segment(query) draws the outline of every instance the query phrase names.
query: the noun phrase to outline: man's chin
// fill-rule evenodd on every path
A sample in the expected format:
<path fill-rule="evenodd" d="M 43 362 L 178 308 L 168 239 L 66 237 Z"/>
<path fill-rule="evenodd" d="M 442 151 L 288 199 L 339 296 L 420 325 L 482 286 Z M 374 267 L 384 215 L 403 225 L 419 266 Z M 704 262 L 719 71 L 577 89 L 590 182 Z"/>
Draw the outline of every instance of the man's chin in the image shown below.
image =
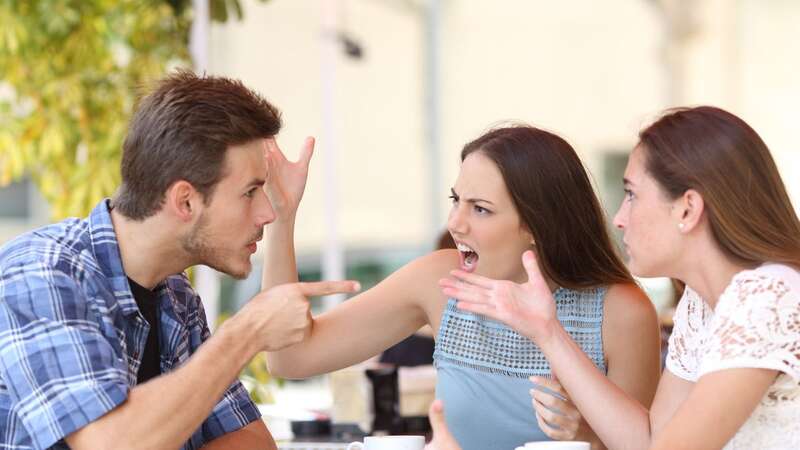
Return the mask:
<path fill-rule="evenodd" d="M 230 276 L 238 280 L 243 280 L 247 278 L 251 272 L 252 268 L 252 264 L 248 264 L 246 267 L 242 268 L 237 271 L 226 271 L 225 273 Z"/>
<path fill-rule="evenodd" d="M 246 264 L 240 265 L 237 267 L 233 267 L 230 265 L 210 265 L 208 266 L 237 280 L 243 280 L 248 277 L 252 270 L 252 264 L 248 261 Z"/>

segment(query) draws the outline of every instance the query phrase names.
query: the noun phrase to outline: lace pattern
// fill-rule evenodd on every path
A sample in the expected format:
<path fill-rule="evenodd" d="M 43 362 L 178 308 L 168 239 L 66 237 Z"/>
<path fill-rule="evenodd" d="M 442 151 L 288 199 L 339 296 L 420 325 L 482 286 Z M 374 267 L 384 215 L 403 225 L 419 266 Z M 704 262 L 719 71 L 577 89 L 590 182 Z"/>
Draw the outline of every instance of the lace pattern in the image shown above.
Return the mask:
<path fill-rule="evenodd" d="M 701 299 L 697 293 L 687 286 L 675 312 L 673 320 L 674 325 L 672 333 L 669 339 L 668 352 L 666 363 L 667 368 L 672 373 L 680 377 L 693 382 L 697 381 L 697 366 L 698 358 L 697 354 L 701 347 L 700 337 L 713 312 L 706 302 Z"/>
<path fill-rule="evenodd" d="M 800 273 L 787 266 L 771 264 L 737 274 L 721 296 L 714 310 L 693 291 L 687 288 L 676 311 L 675 326 L 671 339 L 667 364 L 668 369 L 677 376 L 694 381 L 704 374 L 728 368 L 767 368 L 779 371 L 779 375 L 750 417 L 724 449 L 771 449 L 800 448 Z"/>
<path fill-rule="evenodd" d="M 536 344 L 507 326 L 482 316 L 459 310 L 454 300 L 450 299 L 445 309 L 435 349 L 434 358 L 437 362 L 445 361 L 475 370 L 520 378 L 526 378 L 533 375 L 550 377 L 550 365 Z M 559 320 L 581 348 L 602 372 L 606 372 L 602 341 L 603 299 L 607 288 L 596 288 L 583 291 L 560 289 L 554 293 Z"/>

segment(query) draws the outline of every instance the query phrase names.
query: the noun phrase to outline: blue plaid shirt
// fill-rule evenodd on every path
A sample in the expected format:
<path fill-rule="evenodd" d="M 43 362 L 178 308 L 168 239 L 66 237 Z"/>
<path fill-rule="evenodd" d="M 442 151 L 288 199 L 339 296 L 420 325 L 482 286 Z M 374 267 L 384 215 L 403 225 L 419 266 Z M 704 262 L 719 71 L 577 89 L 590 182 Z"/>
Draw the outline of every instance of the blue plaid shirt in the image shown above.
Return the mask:
<path fill-rule="evenodd" d="M 149 326 L 139 311 L 123 269 L 117 241 L 106 200 L 98 204 L 87 219 L 69 219 L 22 235 L 0 248 L 0 447 L 17 449 L 68 448 L 63 438 L 112 410 L 126 400 L 129 390 L 135 385 Z M 165 373 L 183 364 L 210 335 L 201 301 L 183 274 L 169 277 L 155 288 L 159 303 L 161 372 Z M 261 416 L 240 382 L 233 383 L 205 421 L 182 448 L 194 449 L 221 435 L 239 429 Z"/>

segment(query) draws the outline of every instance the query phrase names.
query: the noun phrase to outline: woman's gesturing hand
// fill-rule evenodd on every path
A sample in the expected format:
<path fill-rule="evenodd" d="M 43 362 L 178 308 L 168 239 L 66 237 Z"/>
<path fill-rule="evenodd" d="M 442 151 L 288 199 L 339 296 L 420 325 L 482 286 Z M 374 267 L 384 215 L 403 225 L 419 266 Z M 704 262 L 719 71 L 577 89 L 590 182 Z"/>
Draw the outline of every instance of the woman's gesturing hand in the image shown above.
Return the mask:
<path fill-rule="evenodd" d="M 506 324 L 520 333 L 532 339 L 541 345 L 540 341 L 550 337 L 554 326 L 558 324 L 555 303 L 550 288 L 541 273 L 534 255 L 532 251 L 526 251 L 522 256 L 523 265 L 528 275 L 528 282 L 521 284 L 505 280 L 496 280 L 458 270 L 451 271 L 451 277 L 440 280 L 440 286 L 444 294 L 459 301 L 458 308 L 488 317 Z"/>
<path fill-rule="evenodd" d="M 305 189 L 310 161 L 312 156 L 315 142 L 314 137 L 307 137 L 304 142 L 298 162 L 292 162 L 287 159 L 273 138 L 265 139 L 265 156 L 267 163 L 267 181 L 264 188 L 275 210 L 279 220 L 292 217 L 296 212 Z"/>

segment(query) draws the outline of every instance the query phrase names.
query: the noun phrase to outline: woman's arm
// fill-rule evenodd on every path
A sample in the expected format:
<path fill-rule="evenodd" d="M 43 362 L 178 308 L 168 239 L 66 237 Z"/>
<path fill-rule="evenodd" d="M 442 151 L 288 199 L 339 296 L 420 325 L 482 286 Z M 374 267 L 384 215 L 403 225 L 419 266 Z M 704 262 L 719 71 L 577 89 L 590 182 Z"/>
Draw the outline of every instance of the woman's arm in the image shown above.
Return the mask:
<path fill-rule="evenodd" d="M 550 363 L 552 369 L 578 409 L 593 431 L 608 448 L 621 449 L 641 449 L 648 448 L 650 441 L 650 427 L 648 411 L 636 397 L 632 396 L 621 387 L 599 371 L 588 357 L 559 324 L 550 331 L 547 338 L 535 340 Z"/>
<path fill-rule="evenodd" d="M 657 317 L 651 302 L 637 286 L 618 284 L 609 288 L 605 296 L 602 330 L 603 348 L 606 357 L 607 375 L 609 380 L 648 408 L 655 394 L 660 372 L 660 348 Z M 533 402 L 540 428 L 550 437 L 557 440 L 581 440 L 591 442 L 593 450 L 606 448 L 571 400 L 570 396 L 558 381 L 558 374 L 554 372 L 554 378 L 550 380 L 538 378 L 534 381 L 535 387 L 542 386 L 560 395 L 556 396 L 543 389 L 531 389 Z"/>
<path fill-rule="evenodd" d="M 328 372 L 355 364 L 377 354 L 415 332 L 423 325 L 427 324 L 437 305 L 440 310 L 445 300 L 437 288 L 437 280 L 458 263 L 456 250 L 443 250 L 421 257 L 405 266 L 371 289 L 342 303 L 331 310 L 313 319 L 311 333 L 303 342 L 268 355 L 268 363 L 271 372 L 278 376 L 290 378 L 301 378 Z"/>
<path fill-rule="evenodd" d="M 622 449 L 642 449 L 650 446 L 650 415 L 637 397 L 633 397 L 599 371 L 566 331 L 557 319 L 554 300 L 551 292 L 540 272 L 533 253 L 529 251 L 523 255 L 523 262 L 530 280 L 523 284 L 494 280 L 458 271 L 451 272 L 455 279 L 444 279 L 440 281 L 444 294 L 458 299 L 460 308 L 490 317 L 503 322 L 535 341 L 547 358 L 553 371 L 591 427 L 609 448 Z M 632 385 L 628 387 L 640 392 L 639 396 L 646 400 L 649 395 L 647 387 L 636 387 Z M 615 377 L 623 384 L 630 383 L 624 380 L 628 375 L 620 375 Z"/>
<path fill-rule="evenodd" d="M 307 137 L 304 143 L 299 160 L 294 163 L 287 160 L 274 139 L 265 139 L 265 158 L 267 162 L 267 179 L 265 190 L 276 213 L 276 220 L 265 228 L 264 263 L 262 274 L 262 289 L 265 290 L 278 285 L 298 281 L 298 277 L 294 244 L 294 229 L 297 210 L 305 189 L 310 161 L 312 156 L 315 142 L 313 138 Z"/>
<path fill-rule="evenodd" d="M 408 336 L 429 322 L 431 300 L 444 299 L 437 286 L 437 280 L 458 264 L 458 254 L 454 250 L 435 253 L 413 261 L 370 290 L 343 303 L 327 313 L 312 319 L 311 333 L 303 342 L 280 351 L 267 354 L 270 372 L 278 376 L 290 378 L 302 378 L 328 372 L 352 365 L 375 355 Z M 293 240 L 296 211 L 303 194 L 314 143 L 310 137 L 305 143 L 299 160 L 295 163 L 288 161 L 273 140 L 267 140 L 265 152 L 268 164 L 268 174 L 265 188 L 277 214 L 276 221 L 268 227 L 262 282 L 262 289 L 297 280 L 297 273 Z"/>
<path fill-rule="evenodd" d="M 759 404 L 778 374 L 777 370 L 749 368 L 738 368 L 717 371 L 702 376 L 689 395 L 663 429 L 656 435 L 652 446 L 654 450 L 672 450 L 706 448 L 722 448 L 738 431 Z"/>

